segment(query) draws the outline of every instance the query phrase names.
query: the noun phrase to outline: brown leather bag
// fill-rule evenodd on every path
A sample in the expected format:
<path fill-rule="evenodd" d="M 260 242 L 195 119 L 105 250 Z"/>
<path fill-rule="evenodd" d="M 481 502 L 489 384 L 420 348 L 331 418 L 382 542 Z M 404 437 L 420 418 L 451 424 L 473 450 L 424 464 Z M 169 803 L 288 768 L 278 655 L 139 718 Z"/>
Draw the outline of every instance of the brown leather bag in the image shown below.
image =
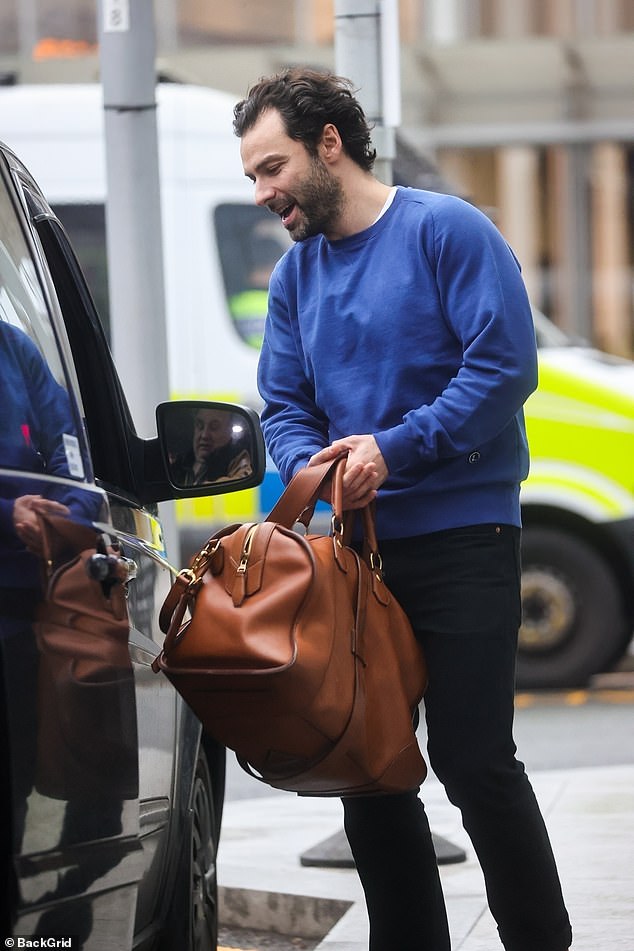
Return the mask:
<path fill-rule="evenodd" d="M 55 799 L 103 798 L 134 799 L 138 794 L 138 753 L 134 677 L 128 649 L 129 623 L 124 586 L 120 580 L 102 584 L 92 576 L 89 567 L 95 556 L 112 559 L 116 566 L 122 561 L 97 531 L 63 517 L 41 515 L 40 523 L 45 573 L 44 599 L 38 606 L 34 626 L 39 653 L 38 688 L 38 728 L 35 785 L 39 792 Z"/>
<path fill-rule="evenodd" d="M 342 507 L 344 458 L 298 472 L 265 522 L 228 527 L 210 539 L 189 568 L 180 573 L 163 607 L 160 624 L 167 635 L 162 652 L 152 665 L 166 674 L 212 736 L 236 752 L 242 767 L 269 785 L 305 795 L 346 795 L 401 792 L 419 787 L 427 772 L 411 722 L 426 685 L 425 661 L 404 612 L 383 583 L 372 510 L 363 509 L 364 541 L 362 557 L 345 544 Z M 332 477 L 333 535 L 303 535 L 291 528 L 301 518 L 307 526 L 323 484 Z M 192 619 L 184 620 L 189 607 Z"/>

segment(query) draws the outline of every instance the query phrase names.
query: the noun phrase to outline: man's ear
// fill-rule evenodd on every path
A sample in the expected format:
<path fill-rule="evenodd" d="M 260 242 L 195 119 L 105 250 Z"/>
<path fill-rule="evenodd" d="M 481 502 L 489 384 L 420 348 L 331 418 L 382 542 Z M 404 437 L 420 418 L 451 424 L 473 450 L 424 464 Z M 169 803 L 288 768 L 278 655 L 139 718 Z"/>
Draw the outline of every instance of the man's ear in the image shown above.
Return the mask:
<path fill-rule="evenodd" d="M 331 162 L 339 157 L 343 150 L 341 138 L 337 128 L 333 123 L 329 123 L 324 126 L 319 144 L 319 149 L 323 160 L 327 162 Z"/>

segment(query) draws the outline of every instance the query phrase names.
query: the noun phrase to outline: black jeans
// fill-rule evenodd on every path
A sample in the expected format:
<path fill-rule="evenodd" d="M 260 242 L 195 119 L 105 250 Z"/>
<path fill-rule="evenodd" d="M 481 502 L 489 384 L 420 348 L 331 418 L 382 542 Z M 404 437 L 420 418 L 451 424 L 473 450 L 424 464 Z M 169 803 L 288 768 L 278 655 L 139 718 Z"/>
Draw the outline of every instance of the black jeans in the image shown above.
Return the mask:
<path fill-rule="evenodd" d="M 548 834 L 523 764 L 516 759 L 513 737 L 514 674 L 520 611 L 519 529 L 505 525 L 478 525 L 395 541 L 385 541 L 380 545 L 387 583 L 408 614 L 426 655 L 430 680 L 425 698 L 429 761 L 452 803 L 459 808 L 483 871 L 488 901 L 506 951 L 567 951 L 571 942 L 571 931 Z M 416 792 L 400 795 L 344 799 L 344 824 L 366 897 L 370 922 L 370 951 L 447 951 L 450 947 L 445 907 L 427 818 Z"/>

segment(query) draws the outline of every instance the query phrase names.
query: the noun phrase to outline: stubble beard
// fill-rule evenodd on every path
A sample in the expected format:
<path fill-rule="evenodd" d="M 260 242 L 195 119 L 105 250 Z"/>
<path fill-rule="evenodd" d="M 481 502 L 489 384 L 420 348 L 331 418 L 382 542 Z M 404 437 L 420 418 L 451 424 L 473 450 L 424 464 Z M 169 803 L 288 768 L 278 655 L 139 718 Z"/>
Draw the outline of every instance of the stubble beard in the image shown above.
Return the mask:
<path fill-rule="evenodd" d="M 296 191 L 296 203 L 301 215 L 297 225 L 288 232 L 293 241 L 299 242 L 319 234 L 327 234 L 332 231 L 335 223 L 341 216 L 345 201 L 342 187 L 338 179 L 330 173 L 318 157 L 312 157 L 310 175 L 300 185 Z"/>

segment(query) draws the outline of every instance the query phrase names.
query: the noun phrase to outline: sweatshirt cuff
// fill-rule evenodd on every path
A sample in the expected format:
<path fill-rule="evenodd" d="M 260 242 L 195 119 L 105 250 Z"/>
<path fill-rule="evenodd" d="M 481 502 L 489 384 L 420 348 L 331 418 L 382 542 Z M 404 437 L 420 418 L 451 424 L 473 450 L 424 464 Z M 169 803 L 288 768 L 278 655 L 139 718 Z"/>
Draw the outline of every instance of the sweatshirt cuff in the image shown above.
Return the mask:
<path fill-rule="evenodd" d="M 420 461 L 421 449 L 419 442 L 411 438 L 405 425 L 401 425 L 374 434 L 378 446 L 383 456 L 389 472 L 395 474 L 410 469 Z"/>

